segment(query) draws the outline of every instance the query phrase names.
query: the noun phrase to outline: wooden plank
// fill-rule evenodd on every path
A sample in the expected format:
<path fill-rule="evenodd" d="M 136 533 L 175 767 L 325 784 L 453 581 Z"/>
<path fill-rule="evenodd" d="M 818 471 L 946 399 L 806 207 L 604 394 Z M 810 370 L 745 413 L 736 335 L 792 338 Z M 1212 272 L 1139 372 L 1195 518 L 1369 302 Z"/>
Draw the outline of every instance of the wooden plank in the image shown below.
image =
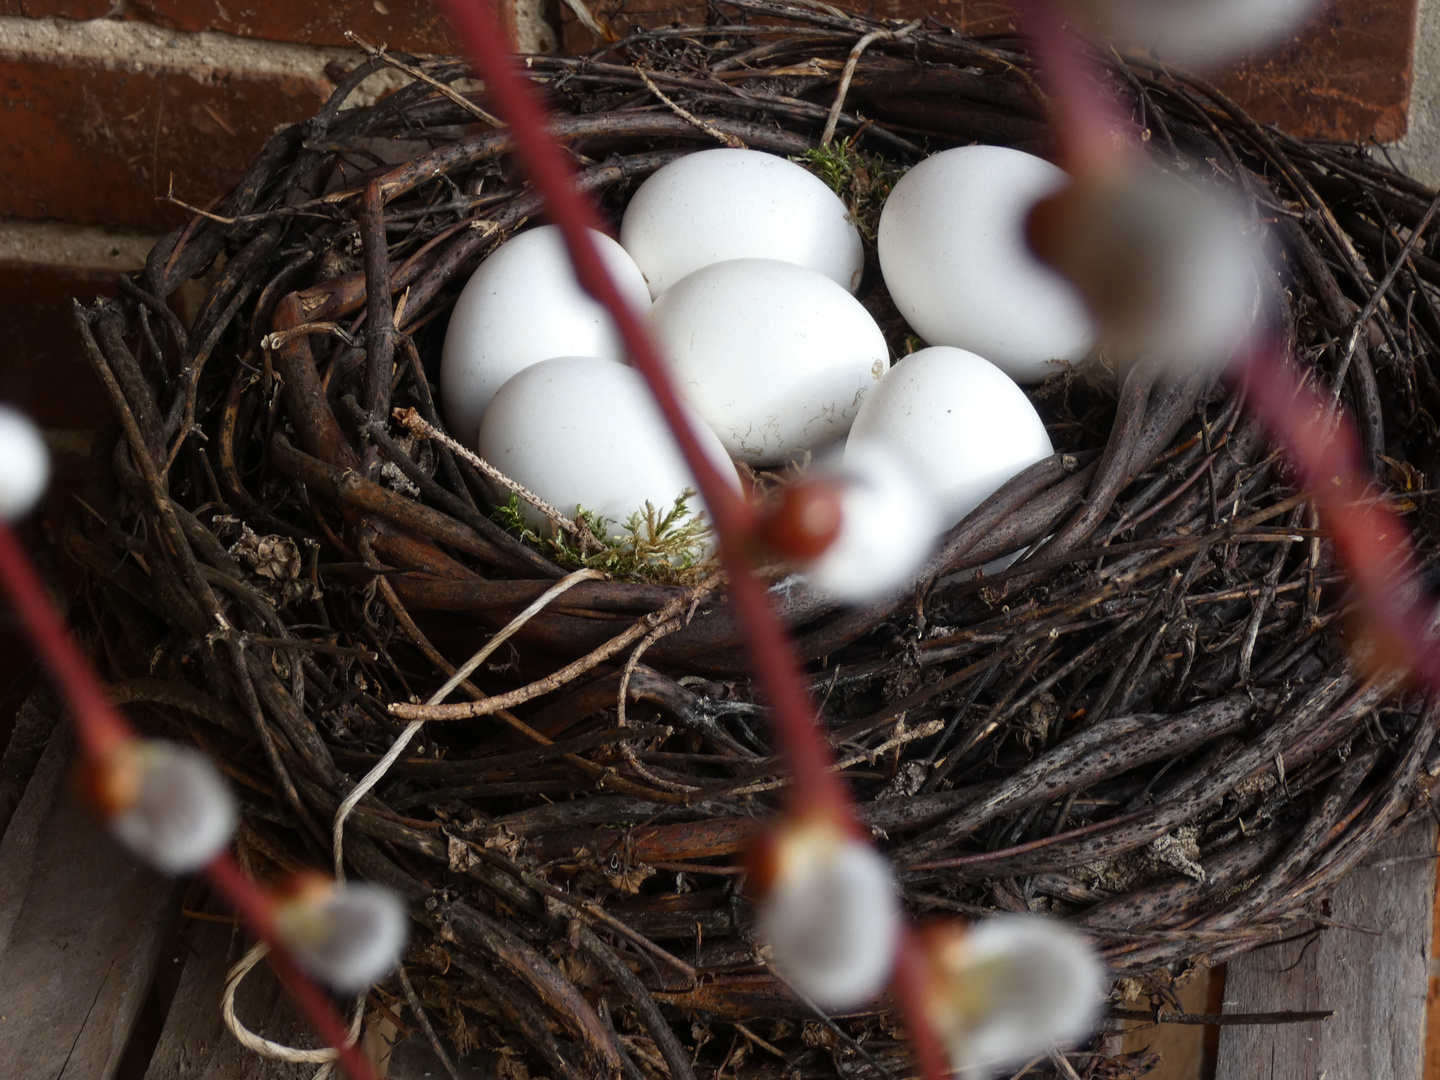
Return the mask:
<path fill-rule="evenodd" d="M 68 760 L 68 729 L 56 730 L 0 843 L 0 1006 L 0 1062 L 23 1063 L 25 1080 L 109 1080 L 115 1073 L 150 986 L 167 928 L 173 921 L 174 885 L 129 859 L 76 799 L 65 782 Z"/>
<path fill-rule="evenodd" d="M 1158 1068 L 1146 1075 L 1146 1080 L 1204 1080 L 1206 1072 L 1205 1040 L 1207 1029 L 1199 1025 L 1132 1023 L 1127 1026 L 1120 1049 L 1127 1054 L 1147 1050 L 1160 1056 Z M 1223 974 L 1204 969 L 1198 972 L 1176 995 L 1179 1004 L 1186 1012 L 1203 1013 L 1210 1011 L 1212 978 L 1223 978 Z"/>
<path fill-rule="evenodd" d="M 1340 924 L 1378 932 L 1366 933 L 1336 927 L 1323 930 L 1317 939 L 1275 945 L 1229 961 L 1224 1003 L 1226 1012 L 1334 1009 L 1335 1015 L 1322 1022 L 1265 1027 L 1226 1026 L 1222 1029 L 1216 1080 L 1418 1080 L 1422 1077 L 1428 958 L 1432 931 L 1431 904 L 1435 886 L 1435 825 L 1427 819 L 1376 849 L 1332 893 L 1329 917 Z"/>
<path fill-rule="evenodd" d="M 15 728 L 0 760 L 0 836 L 4 835 L 58 723 L 60 710 L 53 693 L 42 679 L 40 683 L 24 701 L 16 719 Z"/>
<path fill-rule="evenodd" d="M 184 935 L 190 955 L 144 1080 L 310 1080 L 319 1066 L 278 1062 L 255 1055 L 241 1045 L 224 1026 L 219 1007 L 226 974 L 248 946 L 248 939 L 226 923 L 198 922 Z M 268 967 L 263 961 L 249 973 L 236 994 L 236 1014 L 251 1031 L 284 1045 L 302 1047 L 318 1045 L 307 1024 L 298 1014 Z M 448 1075 L 422 1034 L 417 1033 L 397 1044 L 388 1058 L 387 1080 L 448 1080 Z M 496 1080 L 494 1055 L 477 1053 L 457 1063 L 461 1080 Z"/>
<path fill-rule="evenodd" d="M 259 1057 L 241 1045 L 225 1027 L 221 1014 L 221 999 L 226 973 L 249 947 L 249 938 L 230 924 L 198 921 L 186 936 L 191 948 L 174 1000 L 144 1079 L 148 1080 L 309 1080 L 320 1066 L 280 1062 Z M 317 1045 L 306 1024 L 297 1015 L 268 965 L 262 961 L 248 974 L 236 993 L 236 1014 L 249 1030 L 283 1045 L 301 1047 Z"/>
<path fill-rule="evenodd" d="M 1440 1080 L 1440 954 L 1440 919 L 1440 887 L 1436 889 L 1433 908 L 1431 945 L 1428 964 L 1429 986 L 1427 1008 L 1424 1080 Z"/>

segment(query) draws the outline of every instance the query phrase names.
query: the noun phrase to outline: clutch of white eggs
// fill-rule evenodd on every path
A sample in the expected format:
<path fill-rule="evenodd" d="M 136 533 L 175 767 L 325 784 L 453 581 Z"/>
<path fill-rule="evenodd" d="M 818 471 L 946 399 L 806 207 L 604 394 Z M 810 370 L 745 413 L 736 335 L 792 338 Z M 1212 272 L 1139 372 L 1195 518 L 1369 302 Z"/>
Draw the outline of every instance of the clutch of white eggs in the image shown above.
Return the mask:
<path fill-rule="evenodd" d="M 877 228 L 881 273 L 900 314 L 929 346 L 892 364 L 882 330 L 855 295 L 864 272 L 864 247 L 843 202 L 824 182 L 793 161 L 751 150 L 717 149 L 692 153 L 658 170 L 637 189 L 624 214 L 618 242 L 596 233 L 596 244 L 627 300 L 647 318 L 709 457 L 741 486 L 732 459 L 765 470 L 818 454 L 817 470 L 855 474 L 857 492 L 878 473 L 863 460 L 871 446 L 912 471 L 908 510 L 887 499 L 845 501 L 847 515 L 868 504 L 891 519 L 881 529 L 869 521 L 854 574 L 819 575 L 821 587 L 846 601 L 861 601 L 908 585 L 938 531 L 960 521 L 1011 476 L 1054 452 L 1042 422 L 1017 382 L 1035 382 L 1091 351 L 1097 332 L 1072 286 L 1030 254 L 1024 221 L 1033 203 L 1063 186 L 1066 174 L 1044 160 L 1015 150 L 976 146 L 942 151 L 915 166 L 893 187 Z M 513 236 L 482 263 L 456 301 L 440 364 L 442 405 L 453 432 L 509 478 L 568 515 L 580 507 L 619 523 L 647 504 L 664 509 L 689 485 L 687 469 L 603 310 L 579 288 L 555 226 L 541 226 Z M 889 567 L 871 552 L 888 529 L 905 555 Z M 539 511 L 526 510 L 533 525 L 544 527 Z"/>

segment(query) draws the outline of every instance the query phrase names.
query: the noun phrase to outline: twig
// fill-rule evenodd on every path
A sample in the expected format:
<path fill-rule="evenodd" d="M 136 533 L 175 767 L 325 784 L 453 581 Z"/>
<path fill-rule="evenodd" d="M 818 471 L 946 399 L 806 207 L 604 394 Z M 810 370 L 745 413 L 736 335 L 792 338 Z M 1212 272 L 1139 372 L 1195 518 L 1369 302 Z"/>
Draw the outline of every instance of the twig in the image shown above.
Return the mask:
<path fill-rule="evenodd" d="M 749 1041 L 784 1062 L 789 1062 L 789 1055 L 767 1041 L 753 1033 L 738 1021 L 733 1021 L 732 1026 L 744 1037 Z"/>
<path fill-rule="evenodd" d="M 419 69 L 400 60 L 388 52 L 387 48 L 374 46 L 365 41 L 352 31 L 346 30 L 343 36 L 373 58 L 431 87 L 475 117 L 495 129 L 504 128 L 504 123 L 462 95 L 447 84 L 436 79 Z"/>
<path fill-rule="evenodd" d="M 1191 1013 L 1178 1011 L 1153 1013 L 1142 1010 L 1111 1009 L 1106 1015 L 1118 1019 L 1189 1025 L 1256 1026 L 1314 1022 L 1327 1019 L 1334 1015 L 1334 1010 L 1312 1011 L 1289 1011 L 1234 1013 Z"/>
<path fill-rule="evenodd" d="M 541 511 L 561 530 L 577 537 L 583 535 L 579 525 L 547 502 L 501 472 L 467 447 L 439 429 L 430 424 L 413 408 L 396 408 L 393 415 L 400 424 L 417 436 L 438 442 L 463 458 L 487 476 Z"/>
<path fill-rule="evenodd" d="M 1440 193 L 1431 201 L 1417 225 L 1412 229 L 1401 250 L 1391 263 L 1382 279 L 1372 292 L 1364 307 L 1356 317 L 1347 338 L 1345 352 L 1335 374 L 1330 400 L 1338 402 L 1344 387 L 1346 373 L 1354 355 L 1364 326 L 1374 314 L 1400 271 L 1409 260 L 1426 229 L 1440 208 Z"/>
<path fill-rule="evenodd" d="M 834 761 L 829 768 L 832 773 L 837 774 L 860 763 L 873 763 L 881 754 L 914 741 L 936 735 L 945 728 L 945 720 L 935 719 L 912 729 L 897 729 L 896 734 L 872 750 L 857 752 Z M 792 781 L 790 777 L 784 776 L 728 790 L 724 794 L 736 796 L 752 795 L 789 786 Z"/>
<path fill-rule="evenodd" d="M 1080 1080 L 1080 1077 L 1063 1052 L 1056 1048 L 1051 1048 L 1048 1052 L 1049 1059 L 1056 1069 L 1058 1074 L 1066 1080 Z"/>
<path fill-rule="evenodd" d="M 852 48 L 842 71 L 835 98 L 829 111 L 820 141 L 822 146 L 828 145 L 833 137 L 857 66 L 863 52 L 873 43 L 880 40 L 898 40 L 904 38 L 923 25 L 924 19 L 916 19 L 897 30 L 875 30 L 861 37 Z"/>
<path fill-rule="evenodd" d="M 573 572 L 554 584 L 496 634 L 447 680 L 428 700 L 428 706 L 438 705 L 498 648 L 555 599 L 584 580 L 604 580 L 604 573 L 589 569 L 581 569 Z M 424 719 L 414 719 L 401 733 L 386 753 L 346 796 L 337 809 L 332 823 L 332 845 L 336 880 L 344 881 L 343 829 L 346 819 L 360 801 L 384 776 L 423 726 Z"/>
<path fill-rule="evenodd" d="M 685 610 L 691 603 L 691 592 L 687 592 L 657 611 L 643 617 L 624 632 L 577 660 L 546 677 L 513 691 L 474 702 L 451 704 L 426 704 L 392 703 L 388 710 L 392 715 L 409 720 L 460 720 L 485 715 L 523 703 L 552 692 L 621 651 L 633 642 L 645 636 L 657 626 L 669 621 Z M 714 588 L 714 579 L 708 579 L 695 589 Z"/>
<path fill-rule="evenodd" d="M 617 694 L 617 726 L 623 727 L 627 724 L 626 709 L 626 700 L 630 683 L 634 671 L 645 651 L 658 640 L 680 628 L 681 620 L 673 619 L 654 628 L 633 650 L 622 671 Z"/>
<path fill-rule="evenodd" d="M 331 321 L 322 321 L 313 323 L 307 323 L 280 331 L 274 331 L 261 339 L 261 348 L 267 352 L 279 348 L 294 338 L 314 334 L 329 334 L 338 338 L 353 348 L 359 348 L 362 343 L 339 324 Z"/>
<path fill-rule="evenodd" d="M 858 1041 L 835 1022 L 826 1011 L 805 994 L 772 965 L 765 963 L 765 969 L 816 1017 L 840 1042 L 859 1056 L 885 1080 L 895 1080 L 893 1073 L 888 1069 Z"/>
<path fill-rule="evenodd" d="M 715 138 L 727 147 L 738 149 L 747 149 L 746 143 L 737 136 L 719 130 L 699 117 L 691 113 L 667 96 L 639 64 L 635 64 L 634 69 L 650 92 L 677 115 L 707 134 Z"/>
<path fill-rule="evenodd" d="M 425 1033 L 433 1051 L 451 1080 L 460 1080 L 459 1074 L 439 1038 L 415 990 L 403 964 L 398 967 L 398 976 L 408 1003 L 417 1021 Z"/>

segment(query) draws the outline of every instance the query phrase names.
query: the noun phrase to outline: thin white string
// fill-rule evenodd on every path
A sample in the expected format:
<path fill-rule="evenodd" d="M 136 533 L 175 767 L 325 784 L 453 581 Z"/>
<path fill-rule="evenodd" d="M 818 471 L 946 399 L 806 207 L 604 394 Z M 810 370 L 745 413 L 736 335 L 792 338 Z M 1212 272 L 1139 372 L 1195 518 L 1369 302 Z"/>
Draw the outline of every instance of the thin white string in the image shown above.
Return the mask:
<path fill-rule="evenodd" d="M 557 582 L 495 635 L 460 668 L 427 700 L 426 705 L 439 704 L 500 646 L 557 597 L 584 580 L 604 579 L 604 573 L 591 569 L 582 569 L 573 572 Z M 333 853 L 336 880 L 344 882 L 343 853 L 343 833 L 345 821 L 358 803 L 382 778 L 404 751 L 426 721 L 416 720 L 408 724 L 388 751 L 345 798 L 337 809 L 332 826 Z"/>
<path fill-rule="evenodd" d="M 235 1010 L 235 996 L 242 979 L 269 953 L 269 945 L 259 941 L 227 974 L 222 999 L 222 1016 L 228 1029 L 240 1043 L 255 1054 L 271 1059 L 293 1063 L 321 1063 L 327 1066 L 316 1074 L 315 1080 L 322 1080 L 322 1075 L 328 1075 L 329 1064 L 338 1059 L 339 1051 L 332 1047 L 304 1049 L 287 1046 L 265 1038 L 251 1031 L 240 1021 Z M 361 994 L 351 1022 L 347 1046 L 356 1043 L 362 1027 L 365 996 Z"/>

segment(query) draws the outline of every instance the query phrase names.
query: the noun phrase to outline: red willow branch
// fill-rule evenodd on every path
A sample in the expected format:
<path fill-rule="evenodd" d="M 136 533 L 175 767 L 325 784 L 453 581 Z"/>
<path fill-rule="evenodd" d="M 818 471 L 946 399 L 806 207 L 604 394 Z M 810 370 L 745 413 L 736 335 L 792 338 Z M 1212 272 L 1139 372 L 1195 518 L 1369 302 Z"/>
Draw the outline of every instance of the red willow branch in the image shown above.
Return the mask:
<path fill-rule="evenodd" d="M 0 582 L 17 610 L 37 650 L 69 708 L 85 766 L 99 770 L 111 767 L 116 757 L 139 737 L 111 703 L 99 678 L 65 626 L 16 534 L 7 523 L 0 522 Z M 323 1041 L 339 1050 L 339 1061 L 353 1080 L 374 1080 L 374 1074 L 358 1048 L 348 1045 L 348 1029 L 324 994 L 299 968 L 274 930 L 275 901 L 239 869 L 228 853 L 222 853 L 207 865 L 206 874 L 247 925 L 271 947 L 270 962 Z"/>
<path fill-rule="evenodd" d="M 1373 497 L 1357 434 L 1345 413 L 1308 388 L 1284 346 L 1266 338 L 1255 340 L 1233 366 L 1234 377 L 1246 388 L 1247 407 L 1260 418 L 1293 466 L 1328 527 L 1333 545 L 1354 587 L 1379 664 L 1403 665 L 1431 692 L 1440 692 L 1440 653 L 1430 640 L 1435 601 L 1414 579 L 1415 560 L 1405 524 Z M 1135 129 L 1115 97 L 1106 91 L 1099 72 L 1079 39 L 1061 23 L 1052 0 L 1023 0 L 1026 28 L 1051 98 L 1061 164 L 1079 180 L 1125 169 L 1137 156 L 1130 141 L 1118 142 L 1115 134 Z"/>
<path fill-rule="evenodd" d="M 1042 82 L 1051 90 L 1052 129 L 1055 139 L 1054 154 L 1057 164 L 1078 179 L 1122 171 L 1136 155 L 1130 142 L 1117 145 L 1114 133 L 1132 131 L 1134 126 L 1114 98 L 1105 91 L 1098 69 L 1086 54 L 1086 43 L 1063 23 L 1050 0 L 1021 0 L 1020 7 L 1024 29 Z"/>
<path fill-rule="evenodd" d="M 281 983 L 310 1020 L 321 1041 L 337 1050 L 339 1063 L 352 1080 L 377 1080 L 369 1063 L 356 1044 L 352 1044 L 348 1027 L 324 992 L 298 965 L 275 930 L 275 900 L 261 890 L 227 852 L 216 857 L 205 869 L 206 875 L 230 902 L 236 912 L 253 933 L 270 946 L 269 961 Z"/>
<path fill-rule="evenodd" d="M 9 523 L 0 522 L 0 582 L 17 610 L 37 650 L 71 709 L 82 754 L 88 759 L 103 763 L 136 737 L 132 729 L 113 707 L 99 680 L 63 622 L 19 540 Z"/>
<path fill-rule="evenodd" d="M 746 632 L 747 651 L 771 707 L 777 739 L 794 776 L 794 812 L 828 814 L 861 836 L 842 782 L 830 771 L 831 753 L 814 720 L 815 709 L 804 688 L 793 651 L 758 579 L 750 573 L 747 560 L 757 520 L 753 506 L 734 491 L 699 447 L 663 360 L 635 310 L 624 301 L 600 259 L 588 230 L 602 225 L 592 203 L 576 187 L 573 165 L 560 145 L 547 134 L 547 117 L 537 94 L 517 70 L 498 20 L 485 0 L 438 0 L 483 77 L 493 111 L 510 126 L 516 157 L 544 197 L 550 217 L 561 229 L 580 284 L 609 310 L 637 368 L 645 378 L 694 476 L 716 532 L 722 565 L 727 573 L 730 602 Z"/>
<path fill-rule="evenodd" d="M 623 300 L 597 253 L 588 230 L 600 225 L 594 206 L 576 189 L 573 166 L 559 144 L 548 135 L 545 111 L 535 91 L 519 73 L 505 45 L 503 30 L 486 0 L 438 0 L 485 82 L 492 110 L 509 125 L 517 158 L 545 199 L 550 218 L 561 228 L 579 281 L 610 312 L 638 370 L 643 374 L 686 460 L 715 527 L 721 562 L 727 576 L 729 600 L 744 630 L 747 652 L 773 714 L 772 728 L 793 777 L 790 813 L 797 818 L 823 817 L 865 840 L 869 837 L 856 818 L 843 781 L 830 768 L 834 758 L 816 720 L 816 709 L 805 689 L 791 644 L 758 578 L 750 572 L 748 557 L 753 549 L 758 515 L 749 502 L 735 493 L 700 449 L 663 360 L 636 312 Z M 918 971 L 918 943 L 907 926 L 900 950 L 895 990 L 908 1019 L 917 1059 L 926 1075 L 936 1080 L 946 1073 L 939 1039 L 928 1021 Z"/>
<path fill-rule="evenodd" d="M 1363 462 L 1360 440 L 1347 414 L 1304 382 L 1300 370 L 1279 343 L 1268 340 L 1255 348 L 1235 374 L 1246 390 L 1247 402 L 1295 469 L 1300 486 L 1311 496 L 1352 585 L 1363 616 L 1363 628 L 1377 652 L 1367 659 L 1373 664 L 1406 667 L 1429 692 L 1440 693 L 1440 653 L 1431 637 L 1436 601 L 1413 574 L 1417 562 L 1406 525 L 1376 497 Z"/>

